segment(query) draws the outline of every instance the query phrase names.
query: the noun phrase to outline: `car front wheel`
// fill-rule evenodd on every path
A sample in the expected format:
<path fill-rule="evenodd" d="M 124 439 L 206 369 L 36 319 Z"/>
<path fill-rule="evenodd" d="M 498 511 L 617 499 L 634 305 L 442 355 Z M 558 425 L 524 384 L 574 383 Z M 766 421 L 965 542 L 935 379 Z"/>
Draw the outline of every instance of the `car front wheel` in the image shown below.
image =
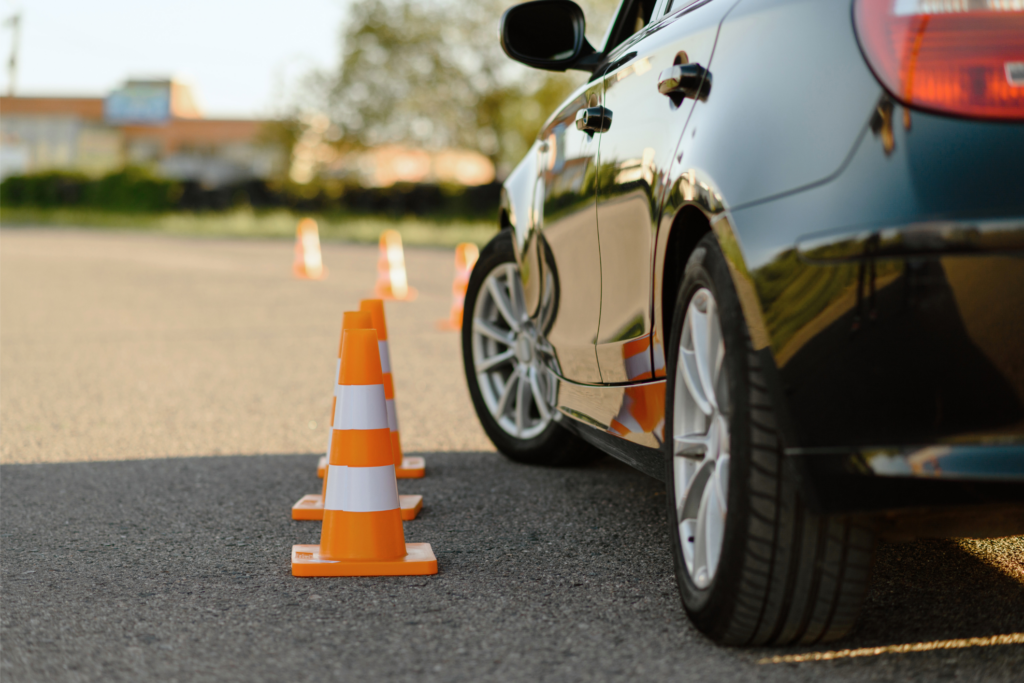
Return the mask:
<path fill-rule="evenodd" d="M 555 379 L 549 370 L 554 352 L 527 314 L 519 269 L 514 256 L 511 231 L 505 230 L 496 235 L 483 249 L 470 277 L 464 307 L 462 338 L 464 368 L 474 407 L 484 429 L 499 451 L 511 459 L 524 463 L 560 466 L 583 464 L 604 456 L 601 452 L 559 425 L 555 405 L 556 388 Z"/>

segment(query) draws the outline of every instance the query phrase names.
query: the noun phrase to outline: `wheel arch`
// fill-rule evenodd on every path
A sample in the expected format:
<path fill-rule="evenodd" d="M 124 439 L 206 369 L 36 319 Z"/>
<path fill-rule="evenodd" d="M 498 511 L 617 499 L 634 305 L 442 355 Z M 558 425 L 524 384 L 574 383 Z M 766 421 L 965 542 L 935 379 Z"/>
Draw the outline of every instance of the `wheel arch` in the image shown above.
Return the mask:
<path fill-rule="evenodd" d="M 671 221 L 662 250 L 657 261 L 658 267 L 655 272 L 656 281 L 654 303 L 655 338 L 667 343 L 669 330 L 678 292 L 685 270 L 687 260 L 701 238 L 712 230 L 710 222 L 705 214 L 694 205 L 686 205 L 677 211 Z"/>
<path fill-rule="evenodd" d="M 771 353 L 770 340 L 765 323 L 763 309 L 745 259 L 732 217 L 723 198 L 710 178 L 692 168 L 679 174 L 669 188 L 655 245 L 652 319 L 654 327 L 653 340 L 656 354 L 665 352 L 657 347 L 667 343 L 676 297 L 690 255 L 703 235 L 713 232 L 728 264 L 730 276 L 746 322 L 754 351 Z M 657 371 L 663 375 L 665 371 L 662 367 Z"/>

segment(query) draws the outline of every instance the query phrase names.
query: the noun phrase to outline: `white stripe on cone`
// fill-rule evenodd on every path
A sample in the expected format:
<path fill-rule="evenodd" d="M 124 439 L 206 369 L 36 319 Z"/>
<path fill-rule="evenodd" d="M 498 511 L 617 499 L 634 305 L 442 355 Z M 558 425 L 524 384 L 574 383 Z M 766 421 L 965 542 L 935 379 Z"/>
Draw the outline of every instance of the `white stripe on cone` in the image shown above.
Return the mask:
<path fill-rule="evenodd" d="M 386 341 L 378 341 L 378 347 L 382 368 L 382 373 L 390 373 L 391 371 L 388 342 Z"/>
<path fill-rule="evenodd" d="M 651 371 L 650 362 L 647 349 L 641 352 L 625 359 L 624 363 L 627 375 L 630 380 L 634 379 Z"/>
<path fill-rule="evenodd" d="M 398 427 L 397 416 L 394 399 L 388 399 L 386 402 L 388 425 L 391 432 L 398 432 Z"/>
<path fill-rule="evenodd" d="M 324 506 L 325 510 L 356 512 L 376 512 L 399 509 L 399 502 L 394 465 L 371 467 L 356 467 L 329 465 L 327 476 L 327 492 Z"/>
<path fill-rule="evenodd" d="M 385 406 L 385 394 L 383 385 L 342 385 L 338 387 L 338 394 L 334 419 L 334 430 L 362 430 L 383 429 L 389 427 L 387 410 Z"/>

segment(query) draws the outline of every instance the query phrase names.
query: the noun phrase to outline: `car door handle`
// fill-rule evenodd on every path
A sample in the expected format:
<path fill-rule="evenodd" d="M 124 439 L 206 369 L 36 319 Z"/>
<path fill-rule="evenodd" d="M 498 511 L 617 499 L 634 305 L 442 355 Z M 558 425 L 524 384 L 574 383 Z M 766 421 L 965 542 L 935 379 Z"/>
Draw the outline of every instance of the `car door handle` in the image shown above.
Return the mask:
<path fill-rule="evenodd" d="M 710 72 L 697 62 L 684 64 L 678 64 L 662 71 L 658 79 L 658 91 L 662 94 L 669 96 L 681 96 L 695 99 L 706 100 L 710 92 L 712 79 Z"/>
<path fill-rule="evenodd" d="M 605 132 L 610 129 L 612 121 L 612 111 L 602 106 L 590 107 L 578 111 L 575 118 L 576 129 L 584 131 L 592 135 L 597 132 Z"/>

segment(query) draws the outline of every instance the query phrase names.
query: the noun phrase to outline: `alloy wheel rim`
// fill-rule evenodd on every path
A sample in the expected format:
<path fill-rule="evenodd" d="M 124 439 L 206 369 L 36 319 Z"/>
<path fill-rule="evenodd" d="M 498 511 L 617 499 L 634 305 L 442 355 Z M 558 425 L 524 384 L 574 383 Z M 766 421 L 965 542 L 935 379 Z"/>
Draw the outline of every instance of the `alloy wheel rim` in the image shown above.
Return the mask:
<path fill-rule="evenodd" d="M 714 578 L 721 559 L 728 506 L 728 485 L 730 454 L 729 420 L 723 409 L 730 406 L 724 368 L 725 349 L 717 304 L 709 289 L 701 288 L 691 298 L 684 318 L 676 371 L 673 410 L 673 470 L 677 527 L 686 568 L 697 589 L 706 589 Z"/>
<path fill-rule="evenodd" d="M 526 440 L 537 436 L 547 428 L 553 418 L 554 384 L 545 365 L 552 356 L 550 347 L 539 334 L 527 315 L 518 267 L 513 263 L 505 263 L 492 270 L 484 279 L 474 305 L 471 336 L 472 358 L 477 381 L 484 402 L 491 416 L 503 431 L 516 438 Z"/>

